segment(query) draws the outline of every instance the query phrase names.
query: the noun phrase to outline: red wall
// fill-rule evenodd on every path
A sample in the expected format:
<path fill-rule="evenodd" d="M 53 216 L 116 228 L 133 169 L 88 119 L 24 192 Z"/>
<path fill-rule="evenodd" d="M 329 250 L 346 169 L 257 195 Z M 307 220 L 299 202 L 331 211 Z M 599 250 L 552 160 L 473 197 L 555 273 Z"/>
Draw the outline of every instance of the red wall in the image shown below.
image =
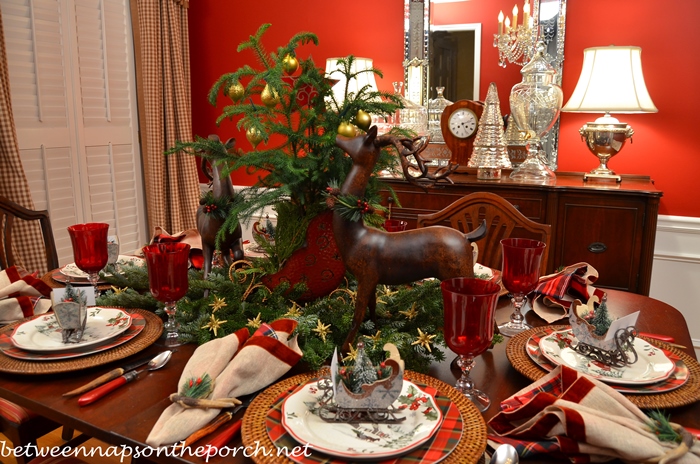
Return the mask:
<path fill-rule="evenodd" d="M 647 88 L 659 111 L 654 114 L 618 115 L 619 119 L 630 124 L 635 130 L 634 138 L 609 165 L 619 173 L 651 175 L 663 195 L 659 214 L 700 217 L 697 181 L 700 153 L 695 149 L 698 129 L 697 107 L 700 102 L 700 87 L 697 83 L 700 72 L 700 30 L 696 25 L 700 12 L 700 3 L 695 0 L 677 0 L 666 4 L 650 1 L 569 0 L 567 7 L 566 38 L 563 89 L 566 102 L 579 78 L 584 48 L 611 44 L 641 46 Z M 381 90 L 392 91 L 391 82 L 403 79 L 403 0 L 359 0 L 350 3 L 313 0 L 281 3 L 273 0 L 226 2 L 215 0 L 198 0 L 190 3 L 190 34 L 194 133 L 203 136 L 216 132 L 223 138 L 236 137 L 241 148 L 251 148 L 243 134 L 238 134 L 233 123 L 225 122 L 218 129 L 214 122 L 226 100 L 222 97 L 217 108 L 207 104 L 206 95 L 213 82 L 222 74 L 233 71 L 244 64 L 255 64 L 250 52 L 236 53 L 236 47 L 266 21 L 272 24 L 264 40 L 269 51 L 273 51 L 295 33 L 306 30 L 318 34 L 320 45 L 300 48 L 299 55 L 305 57 L 311 55 L 320 67 L 324 67 L 326 58 L 351 54 L 373 58 L 375 66 L 384 72 L 384 78 L 377 81 Z M 446 11 L 434 12 L 434 23 L 482 23 L 481 99 L 491 81 L 498 84 L 502 113 L 509 113 L 507 104 L 510 87 L 520 80 L 519 67 L 510 65 L 504 69 L 497 65 L 497 51 L 492 45 L 499 9 L 510 14 L 514 0 L 472 0 L 439 6 Z M 597 161 L 580 140 L 577 129 L 598 115 L 563 113 L 561 119 L 559 169 L 563 171 L 588 171 L 597 165 Z M 251 183 L 244 174 L 235 173 L 234 184 Z"/>

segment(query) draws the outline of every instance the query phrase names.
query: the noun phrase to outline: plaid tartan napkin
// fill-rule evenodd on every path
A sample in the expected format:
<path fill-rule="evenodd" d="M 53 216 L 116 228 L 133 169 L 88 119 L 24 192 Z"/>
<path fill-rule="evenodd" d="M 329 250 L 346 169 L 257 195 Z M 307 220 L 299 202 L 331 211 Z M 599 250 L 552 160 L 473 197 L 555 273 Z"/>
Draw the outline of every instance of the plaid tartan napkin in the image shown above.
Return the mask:
<path fill-rule="evenodd" d="M 679 447 L 676 442 L 660 442 L 649 426 L 651 420 L 636 406 L 621 394 L 609 386 L 565 366 L 559 366 L 550 373 L 501 403 L 501 411 L 488 422 L 497 435 L 489 436 L 489 440 L 514 445 L 522 458 L 543 454 L 577 463 L 582 462 L 603 462 L 617 459 L 633 462 L 659 462 L 660 458 Z M 681 463 L 700 463 L 700 444 L 696 439 L 689 451 L 674 462 Z"/>
<path fill-rule="evenodd" d="M 206 399 L 216 399 L 237 397 L 258 391 L 276 381 L 301 359 L 302 353 L 298 346 L 296 337 L 289 337 L 298 324 L 294 319 L 280 319 L 264 326 L 249 338 L 248 328 L 243 328 L 228 336 L 212 340 L 198 347 L 195 351 L 185 367 L 176 388 L 181 392 L 185 386 L 202 378 L 207 374 L 213 381 L 213 389 Z M 165 409 L 151 431 L 146 441 L 148 445 L 155 447 L 177 443 L 208 424 L 222 410 L 217 408 L 202 409 L 196 408 L 184 408 L 179 404 L 173 403 Z"/>
<path fill-rule="evenodd" d="M 578 263 L 567 267 L 558 273 L 541 277 L 538 285 L 534 291 L 535 296 L 532 307 L 537 314 L 549 323 L 568 317 L 570 304 L 577 298 L 585 303 L 593 296 L 597 297 L 599 302 L 603 300 L 606 293 L 591 286 L 598 278 L 598 273 L 593 267 L 586 263 Z"/>
<path fill-rule="evenodd" d="M 44 314 L 52 308 L 50 299 L 51 289 L 46 283 L 38 279 L 36 275 L 27 273 L 24 269 L 13 266 L 0 271 L 0 324 L 7 324 L 35 315 Z"/>

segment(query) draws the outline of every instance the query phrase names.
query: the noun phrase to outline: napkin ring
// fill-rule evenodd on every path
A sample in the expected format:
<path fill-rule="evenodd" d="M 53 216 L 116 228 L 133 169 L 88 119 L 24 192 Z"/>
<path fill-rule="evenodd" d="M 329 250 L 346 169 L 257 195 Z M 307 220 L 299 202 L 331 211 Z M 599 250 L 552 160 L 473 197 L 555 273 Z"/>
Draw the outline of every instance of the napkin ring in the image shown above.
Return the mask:
<path fill-rule="evenodd" d="M 213 399 L 195 398 L 174 393 L 170 395 L 169 399 L 174 403 L 175 403 L 186 409 L 194 408 L 205 409 L 223 409 L 242 404 L 242 402 L 236 398 L 225 398 Z"/>

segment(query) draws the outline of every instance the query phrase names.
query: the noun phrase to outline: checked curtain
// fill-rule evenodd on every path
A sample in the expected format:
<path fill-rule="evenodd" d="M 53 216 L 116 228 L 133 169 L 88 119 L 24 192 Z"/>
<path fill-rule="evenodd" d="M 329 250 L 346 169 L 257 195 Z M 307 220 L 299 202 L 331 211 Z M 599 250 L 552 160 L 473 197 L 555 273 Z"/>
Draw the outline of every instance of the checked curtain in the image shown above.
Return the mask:
<path fill-rule="evenodd" d="M 20 157 L 17 136 L 12 109 L 8 65 L 2 20 L 2 12 L 0 9 L 0 195 L 29 209 L 34 209 L 34 205 Z M 12 235 L 23 239 L 13 241 L 13 251 L 20 265 L 29 271 L 47 272 L 45 252 L 41 230 L 37 222 L 15 221 L 14 226 L 16 232 Z"/>
<path fill-rule="evenodd" d="M 183 154 L 164 156 L 163 152 L 175 145 L 175 141 L 191 141 L 191 110 L 187 2 L 183 0 L 131 0 L 132 19 L 137 47 L 136 54 L 141 91 L 139 96 L 142 118 L 141 125 L 142 147 L 150 232 L 159 226 L 172 233 L 195 227 L 195 216 L 199 198 L 199 184 L 195 157 Z"/>

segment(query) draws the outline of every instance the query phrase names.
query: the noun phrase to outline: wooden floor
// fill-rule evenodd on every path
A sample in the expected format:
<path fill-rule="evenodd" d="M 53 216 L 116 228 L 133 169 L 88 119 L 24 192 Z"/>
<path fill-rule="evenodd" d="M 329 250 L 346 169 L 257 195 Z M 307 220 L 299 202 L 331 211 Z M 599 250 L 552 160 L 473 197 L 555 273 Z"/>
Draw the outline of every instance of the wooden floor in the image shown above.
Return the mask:
<path fill-rule="evenodd" d="M 132 458 L 128 457 L 121 461 L 119 457 L 112 456 L 107 458 L 107 456 L 101 457 L 97 451 L 94 457 L 87 457 L 83 455 L 78 456 L 85 462 L 91 464 L 129 464 Z M 64 442 L 61 437 L 61 429 L 57 429 L 38 440 L 38 446 L 49 448 L 62 445 Z M 80 445 L 88 449 L 96 447 L 106 449 L 108 445 L 96 439 L 91 439 Z M 17 464 L 14 457 L 0 457 L 0 463 L 5 464 Z M 9 442 L 4 435 L 0 434 L 0 442 Z"/>

